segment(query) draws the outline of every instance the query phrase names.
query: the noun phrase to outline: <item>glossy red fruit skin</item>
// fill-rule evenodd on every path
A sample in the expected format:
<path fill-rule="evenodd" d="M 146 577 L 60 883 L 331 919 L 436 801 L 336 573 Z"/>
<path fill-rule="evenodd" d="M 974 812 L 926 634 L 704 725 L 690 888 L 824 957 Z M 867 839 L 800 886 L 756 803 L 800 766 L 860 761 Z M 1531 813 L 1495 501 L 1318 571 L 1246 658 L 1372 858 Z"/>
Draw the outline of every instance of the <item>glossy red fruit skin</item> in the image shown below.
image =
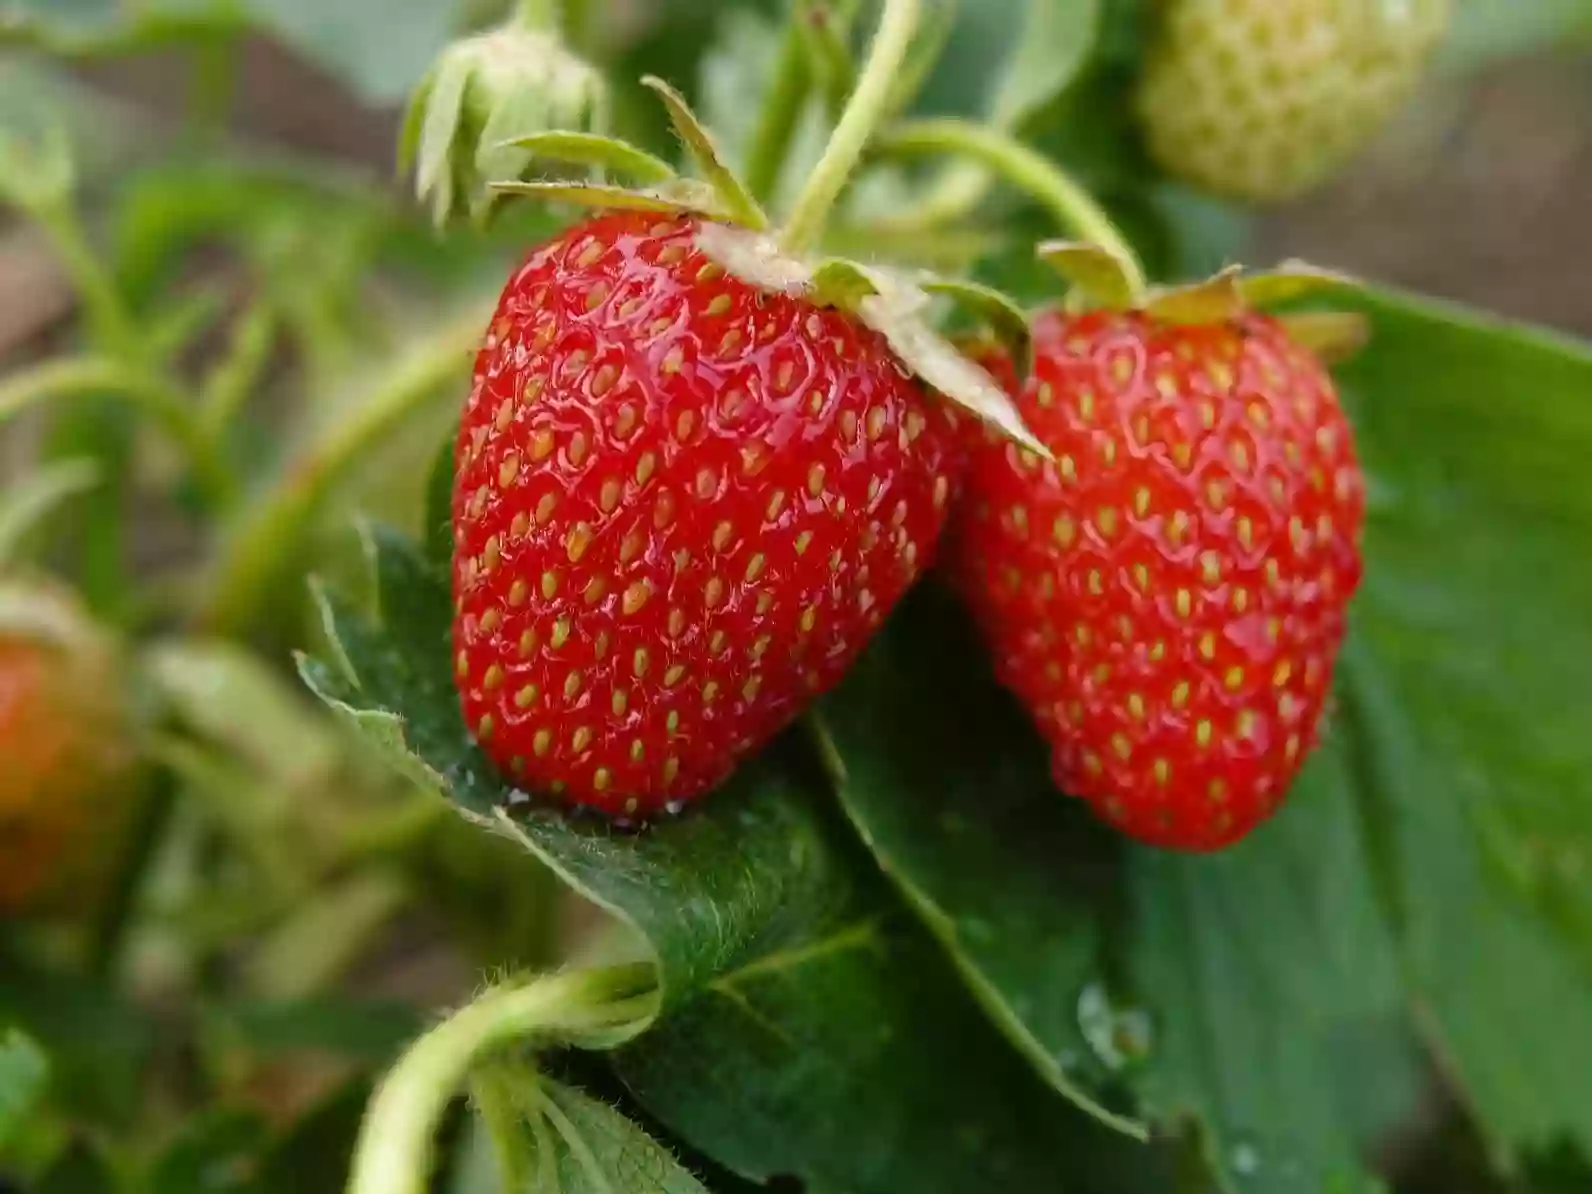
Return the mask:
<path fill-rule="evenodd" d="M 474 385 L 458 431 L 454 501 L 455 676 L 468 726 L 508 779 L 527 790 L 620 817 L 646 817 L 706 793 L 841 677 L 893 605 L 930 561 L 946 517 L 958 436 L 952 414 L 894 362 L 882 338 L 841 312 L 757 290 L 716 266 L 695 248 L 695 221 L 626 213 L 589 220 L 537 249 L 508 283 L 477 362 Z"/>
<path fill-rule="evenodd" d="M 1089 800 L 1105 818 L 1144 843 L 1191 851 L 1217 850 L 1242 838 L 1275 811 L 1318 736 L 1349 601 L 1360 580 L 1365 487 L 1350 428 L 1327 371 L 1274 320 L 1257 314 L 1212 327 L 1163 324 L 1139 313 L 1091 313 L 1076 318 L 1049 311 L 1034 326 L 1035 367 L 1017 395 L 1021 414 L 1055 456 L 1055 464 L 980 436 L 974 446 L 947 553 L 947 567 L 991 649 L 998 676 L 1026 705 L 1053 749 L 1053 774 L 1062 790 Z"/>

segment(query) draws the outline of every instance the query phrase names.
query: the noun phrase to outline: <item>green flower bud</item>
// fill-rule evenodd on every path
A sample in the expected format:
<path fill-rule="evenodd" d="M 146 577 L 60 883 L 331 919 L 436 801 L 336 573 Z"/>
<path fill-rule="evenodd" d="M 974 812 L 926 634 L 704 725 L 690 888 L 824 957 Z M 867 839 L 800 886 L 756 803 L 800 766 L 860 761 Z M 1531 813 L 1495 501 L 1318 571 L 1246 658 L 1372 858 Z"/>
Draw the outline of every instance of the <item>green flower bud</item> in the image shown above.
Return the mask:
<path fill-rule="evenodd" d="M 461 41 L 448 48 L 417 89 L 407 114 L 402 144 L 402 163 L 415 165 L 417 195 L 431 206 L 438 225 L 457 215 L 485 216 L 494 198 L 486 184 L 520 177 L 532 155 L 507 141 L 546 131 L 601 132 L 607 121 L 609 95 L 603 74 L 567 49 L 556 34 L 511 24 Z"/>

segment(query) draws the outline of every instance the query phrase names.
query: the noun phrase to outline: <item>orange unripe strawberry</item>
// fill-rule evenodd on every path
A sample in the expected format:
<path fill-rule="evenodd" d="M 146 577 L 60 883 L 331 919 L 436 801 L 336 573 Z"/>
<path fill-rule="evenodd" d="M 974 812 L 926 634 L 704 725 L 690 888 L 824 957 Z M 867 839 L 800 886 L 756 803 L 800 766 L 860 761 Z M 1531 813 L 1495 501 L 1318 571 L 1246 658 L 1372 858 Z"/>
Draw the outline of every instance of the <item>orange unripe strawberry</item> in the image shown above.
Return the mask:
<path fill-rule="evenodd" d="M 115 649 L 70 600 L 51 588 L 7 583 L 0 586 L 0 916 L 30 910 L 42 901 L 68 896 L 98 860 L 96 848 L 120 822 L 136 767 L 129 712 Z"/>

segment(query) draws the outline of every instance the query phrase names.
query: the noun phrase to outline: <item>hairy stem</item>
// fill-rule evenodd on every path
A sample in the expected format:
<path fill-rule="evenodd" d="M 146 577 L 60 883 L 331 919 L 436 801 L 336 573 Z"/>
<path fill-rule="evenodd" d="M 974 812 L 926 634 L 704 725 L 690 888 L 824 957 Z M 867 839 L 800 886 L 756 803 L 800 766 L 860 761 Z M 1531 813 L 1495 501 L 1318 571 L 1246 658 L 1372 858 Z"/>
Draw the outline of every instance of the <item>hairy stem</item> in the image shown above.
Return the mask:
<path fill-rule="evenodd" d="M 626 1028 L 641 1029 L 657 1009 L 656 969 L 650 963 L 537 978 L 526 984 L 493 989 L 422 1037 L 399 1061 L 378 1090 L 367 1113 L 354 1154 L 348 1194 L 423 1194 L 429 1187 L 434 1133 L 449 1103 L 474 1065 L 497 1049 L 514 1042 L 562 1043 L 581 1040 L 587 1033 L 603 1033 Z"/>
<path fill-rule="evenodd" d="M 946 153 L 962 155 L 985 165 L 999 177 L 1033 197 L 1049 211 L 1061 225 L 1080 238 L 1100 246 L 1121 259 L 1128 268 L 1134 291 L 1142 291 L 1146 285 L 1141 264 L 1129 243 L 1096 200 L 1054 162 L 1004 132 L 967 121 L 947 118 L 911 122 L 897 127 L 878 144 L 881 153 L 904 157 Z"/>
<path fill-rule="evenodd" d="M 212 595 L 199 621 L 209 631 L 225 634 L 246 634 L 264 607 L 274 600 L 297 559 L 315 518 L 330 495 L 359 468 L 366 456 L 402 428 L 451 381 L 465 376 L 470 354 L 488 320 L 487 312 L 475 309 L 443 326 L 398 365 L 381 387 L 351 416 L 287 465 L 273 490 L 264 495 L 248 523 L 230 541 L 218 568 Z"/>
<path fill-rule="evenodd" d="M 891 93 L 921 19 L 921 0 L 888 0 L 863 72 L 821 158 L 795 204 L 780 239 L 784 248 L 792 254 L 800 254 L 818 242 L 830 211 L 847 184 L 890 101 Z"/>

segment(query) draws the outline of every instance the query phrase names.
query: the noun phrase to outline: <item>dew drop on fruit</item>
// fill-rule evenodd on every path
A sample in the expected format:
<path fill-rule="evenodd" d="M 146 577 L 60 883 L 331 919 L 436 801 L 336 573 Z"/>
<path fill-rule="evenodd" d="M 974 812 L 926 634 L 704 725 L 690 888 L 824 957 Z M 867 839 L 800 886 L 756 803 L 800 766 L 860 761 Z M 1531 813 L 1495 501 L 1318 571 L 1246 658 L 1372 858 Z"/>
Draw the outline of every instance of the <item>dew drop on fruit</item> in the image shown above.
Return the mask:
<path fill-rule="evenodd" d="M 1152 1052 L 1154 1031 L 1150 1014 L 1145 1009 L 1117 1002 L 1103 982 L 1095 981 L 1086 985 L 1079 994 L 1076 1006 L 1078 1024 L 1083 1037 L 1100 1062 L 1114 1072 L 1145 1061 Z"/>

